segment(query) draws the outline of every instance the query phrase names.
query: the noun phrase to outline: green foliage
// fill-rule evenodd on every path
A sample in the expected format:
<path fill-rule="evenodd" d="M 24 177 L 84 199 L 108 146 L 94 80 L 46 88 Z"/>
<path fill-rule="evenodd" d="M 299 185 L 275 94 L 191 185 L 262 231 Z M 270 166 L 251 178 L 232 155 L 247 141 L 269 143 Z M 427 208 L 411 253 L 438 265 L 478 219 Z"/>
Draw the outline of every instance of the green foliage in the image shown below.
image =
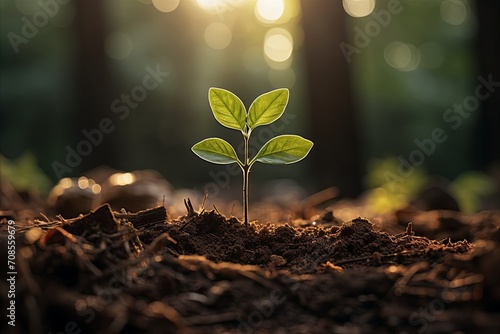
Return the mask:
<path fill-rule="evenodd" d="M 214 116 L 223 126 L 241 131 L 246 142 L 248 141 L 252 130 L 259 126 L 270 124 L 282 116 L 288 101 L 289 89 L 278 89 L 259 96 L 252 104 L 248 113 L 240 99 L 232 93 L 226 90 L 218 88 L 209 88 L 209 100 Z M 246 151 L 243 162 L 239 160 L 233 147 L 223 139 L 217 138 L 206 139 L 194 145 L 191 150 L 201 158 L 212 163 L 221 164 L 238 163 L 242 168 L 246 166 L 249 168 L 256 162 L 271 164 L 289 164 L 297 162 L 306 157 L 313 145 L 311 141 L 296 135 L 282 135 L 269 140 L 252 160 L 248 159 Z"/>
<path fill-rule="evenodd" d="M 243 171 L 243 202 L 245 218 L 245 224 L 248 224 L 248 178 L 251 167 L 256 162 L 271 164 L 289 164 L 297 162 L 305 158 L 313 146 L 313 142 L 297 135 L 283 135 L 270 139 L 250 161 L 248 154 L 248 145 L 251 133 L 256 127 L 270 124 L 280 118 L 284 111 L 288 102 L 289 94 L 288 89 L 277 89 L 261 95 L 255 99 L 251 105 L 248 114 L 240 99 L 234 94 L 229 91 L 218 88 L 209 88 L 209 101 L 214 117 L 222 126 L 241 131 L 244 142 L 244 158 L 240 160 L 232 146 L 224 140 L 219 138 L 209 138 L 201 141 L 193 146 L 192 150 L 196 155 L 205 160 L 217 164 L 224 164 L 237 163 Z"/>
<path fill-rule="evenodd" d="M 37 165 L 36 157 L 31 153 L 26 153 L 14 160 L 10 160 L 0 155 L 0 178 L 4 178 L 16 189 L 22 191 L 33 191 L 41 193 L 47 193 L 51 185 L 51 181 Z"/>
<path fill-rule="evenodd" d="M 209 88 L 209 102 L 214 116 L 219 123 L 224 126 L 233 129 L 244 131 L 246 122 L 246 110 L 241 100 L 231 92 L 223 89 L 215 88 Z"/>
<path fill-rule="evenodd" d="M 408 204 L 417 195 L 429 178 L 429 175 L 420 167 L 415 167 L 413 174 L 401 179 L 405 182 L 399 182 L 387 175 L 398 175 L 399 162 L 396 157 L 391 157 L 384 159 L 375 159 L 371 161 L 368 166 L 368 173 L 365 180 L 365 185 L 371 189 L 367 197 L 367 201 L 373 211 L 380 214 L 391 212 L 402 208 Z M 476 171 L 466 171 L 461 174 L 450 183 L 449 188 L 450 193 L 457 201 L 462 212 L 467 213 L 476 213 L 481 207 L 481 200 L 495 192 L 494 180 L 486 174 Z"/>
<path fill-rule="evenodd" d="M 457 200 L 462 211 L 466 213 L 476 213 L 480 208 L 482 199 L 490 195 L 495 192 L 494 180 L 484 173 L 476 171 L 468 171 L 461 174 L 455 179 L 451 185 L 451 191 Z"/>
<path fill-rule="evenodd" d="M 192 148 L 193 152 L 203 159 L 210 162 L 218 164 L 222 164 L 239 163 L 241 166 L 241 163 L 238 158 L 234 149 L 228 142 L 222 139 L 218 138 L 208 138 L 196 144 Z"/>
<path fill-rule="evenodd" d="M 271 139 L 262 147 L 250 163 L 250 165 L 257 161 L 262 163 L 271 164 L 289 164 L 297 162 L 303 159 L 314 145 L 311 141 L 295 135 L 282 135 Z"/>
<path fill-rule="evenodd" d="M 398 169 L 400 163 L 395 156 L 384 159 L 375 159 L 369 162 L 368 167 L 368 173 L 365 180 L 365 185 L 372 189 L 367 196 L 367 201 L 372 210 L 376 213 L 382 214 L 394 211 L 402 208 L 409 203 L 422 187 L 425 183 L 428 177 L 425 171 L 417 166 L 412 174 L 404 178 L 404 182 L 399 182 L 389 175 L 399 175 Z"/>
<path fill-rule="evenodd" d="M 287 89 L 278 89 L 259 96 L 251 105 L 248 114 L 247 121 L 249 128 L 253 130 L 255 128 L 262 125 L 267 125 L 277 120 L 283 114 L 288 102 L 289 92 Z"/>

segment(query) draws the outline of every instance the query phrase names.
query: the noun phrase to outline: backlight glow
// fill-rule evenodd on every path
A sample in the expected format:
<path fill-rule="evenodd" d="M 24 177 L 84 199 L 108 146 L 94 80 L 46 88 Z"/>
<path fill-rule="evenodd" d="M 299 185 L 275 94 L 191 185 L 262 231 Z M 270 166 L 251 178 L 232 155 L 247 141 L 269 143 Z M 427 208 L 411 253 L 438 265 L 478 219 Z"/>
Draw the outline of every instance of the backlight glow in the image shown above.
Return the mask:
<path fill-rule="evenodd" d="M 257 17 L 261 22 L 265 23 L 269 23 L 274 22 L 281 18 L 284 12 L 285 4 L 283 0 L 258 0 L 255 8 L 255 12 Z"/>
<path fill-rule="evenodd" d="M 293 39 L 291 35 L 287 30 L 280 28 L 272 28 L 266 35 L 264 45 L 264 52 L 266 56 L 271 60 L 278 62 L 283 62 L 287 60 L 291 57 L 293 49 Z"/>
<path fill-rule="evenodd" d="M 364 17 L 370 15 L 373 11 L 375 7 L 375 0 L 343 0 L 343 6 L 345 10 L 350 16 L 359 18 L 360 17 Z"/>

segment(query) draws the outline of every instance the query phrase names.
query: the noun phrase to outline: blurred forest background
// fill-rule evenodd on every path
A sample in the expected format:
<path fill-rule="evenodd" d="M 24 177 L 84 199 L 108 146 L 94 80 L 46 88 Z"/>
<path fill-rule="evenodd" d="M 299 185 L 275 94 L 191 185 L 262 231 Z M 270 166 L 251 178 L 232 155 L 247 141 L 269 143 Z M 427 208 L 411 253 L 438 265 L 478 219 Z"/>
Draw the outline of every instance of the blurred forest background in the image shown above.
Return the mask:
<path fill-rule="evenodd" d="M 81 162 L 59 176 L 75 176 L 103 164 L 125 171 L 148 169 L 159 170 L 175 188 L 202 187 L 227 167 L 211 165 L 198 159 L 189 149 L 193 144 L 206 137 L 219 136 L 238 146 L 239 133 L 221 127 L 212 116 L 207 97 L 209 86 L 223 87 L 237 94 L 248 108 L 255 97 L 274 88 L 288 87 L 292 96 L 286 112 L 275 128 L 256 130 L 255 145 L 261 146 L 272 134 L 297 133 L 316 142 L 311 155 L 301 163 L 289 166 L 259 166 L 252 171 L 252 184 L 277 179 L 291 179 L 311 193 L 332 186 L 338 187 L 343 195 L 356 196 L 367 187 L 383 187 L 389 171 L 397 174 L 402 158 L 410 162 L 414 151 L 420 149 L 414 141 L 432 138 L 433 129 L 442 128 L 447 138 L 420 162 L 412 175 L 440 175 L 451 181 L 459 179 L 479 193 L 497 182 L 500 156 L 500 96 L 498 84 L 489 95 L 452 129 L 444 117 L 446 111 L 474 96 L 480 77 L 498 83 L 500 79 L 500 2 L 492 0 L 388 0 L 129 0 L 1 0 L 0 138 L 2 175 L 21 185 L 37 185 L 46 192 L 58 179 L 53 162 L 66 165 L 67 146 L 75 150 L 85 137 L 84 130 L 98 129 L 104 118 L 110 118 L 112 128 Z M 231 179 L 238 189 L 241 181 L 239 174 Z M 150 74 L 162 72 L 155 80 Z"/>

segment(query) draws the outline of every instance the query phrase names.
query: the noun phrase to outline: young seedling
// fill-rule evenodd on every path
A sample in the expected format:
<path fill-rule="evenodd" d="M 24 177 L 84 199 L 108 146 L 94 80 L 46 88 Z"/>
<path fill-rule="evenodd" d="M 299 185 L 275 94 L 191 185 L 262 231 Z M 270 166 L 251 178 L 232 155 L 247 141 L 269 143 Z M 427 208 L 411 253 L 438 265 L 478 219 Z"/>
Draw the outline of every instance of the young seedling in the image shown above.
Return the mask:
<path fill-rule="evenodd" d="M 243 175 L 243 208 L 245 225 L 248 226 L 248 195 L 249 173 L 251 168 L 255 162 L 270 164 L 289 164 L 297 162 L 305 158 L 313 146 L 313 142 L 296 135 L 280 135 L 269 140 L 251 160 L 249 156 L 249 141 L 252 131 L 259 126 L 271 124 L 282 116 L 288 102 L 289 92 L 287 88 L 274 90 L 259 96 L 253 101 L 248 112 L 240 99 L 234 94 L 229 91 L 218 88 L 210 88 L 208 96 L 213 115 L 220 124 L 228 128 L 238 130 L 242 133 L 244 144 L 244 155 L 243 160 L 239 159 L 233 147 L 225 140 L 218 138 L 208 138 L 199 142 L 192 147 L 192 151 L 202 159 L 217 164 L 226 164 L 237 163 L 241 168 Z"/>

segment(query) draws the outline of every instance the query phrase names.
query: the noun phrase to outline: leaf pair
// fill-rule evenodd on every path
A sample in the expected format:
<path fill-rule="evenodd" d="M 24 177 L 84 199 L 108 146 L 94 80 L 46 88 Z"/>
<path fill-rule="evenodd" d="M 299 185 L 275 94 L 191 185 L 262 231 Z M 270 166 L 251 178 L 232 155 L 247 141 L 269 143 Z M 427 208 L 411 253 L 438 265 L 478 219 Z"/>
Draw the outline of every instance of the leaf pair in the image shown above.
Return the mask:
<path fill-rule="evenodd" d="M 236 95 L 226 90 L 212 87 L 209 91 L 209 102 L 215 118 L 223 126 L 241 131 L 244 137 L 245 142 L 248 142 L 252 130 L 259 126 L 270 124 L 278 119 L 283 113 L 288 102 L 289 93 L 288 89 L 277 89 L 259 96 L 251 105 L 248 114 L 241 100 Z M 192 147 L 193 152 L 201 158 L 213 163 L 220 164 L 238 163 L 242 168 L 246 167 L 250 168 L 255 162 L 271 164 L 289 164 L 303 160 L 313 146 L 313 142 L 296 135 L 282 135 L 271 139 L 264 145 L 253 159 L 249 160 L 246 150 L 243 163 L 238 157 L 233 147 L 225 140 L 218 138 L 208 138 L 196 144 Z"/>
<path fill-rule="evenodd" d="M 241 100 L 236 95 L 229 91 L 218 88 L 210 88 L 209 93 L 209 102 L 213 113 L 218 122 L 224 126 L 233 129 L 239 130 L 245 133 L 252 130 L 259 126 L 270 124 L 279 118 L 283 113 L 288 102 L 289 94 L 288 89 L 279 89 L 271 91 L 260 96 L 254 101 L 250 107 L 248 114 Z"/>
<path fill-rule="evenodd" d="M 256 162 L 271 164 L 289 164 L 297 162 L 303 159 L 309 152 L 313 145 L 311 141 L 296 135 L 281 135 L 270 140 L 262 147 L 258 153 L 248 164 L 252 165 Z M 216 164 L 223 164 L 238 163 L 241 167 L 243 164 L 238 158 L 234 148 L 225 140 L 218 138 L 208 138 L 194 145 L 192 149 L 196 155 L 203 159 Z"/>

